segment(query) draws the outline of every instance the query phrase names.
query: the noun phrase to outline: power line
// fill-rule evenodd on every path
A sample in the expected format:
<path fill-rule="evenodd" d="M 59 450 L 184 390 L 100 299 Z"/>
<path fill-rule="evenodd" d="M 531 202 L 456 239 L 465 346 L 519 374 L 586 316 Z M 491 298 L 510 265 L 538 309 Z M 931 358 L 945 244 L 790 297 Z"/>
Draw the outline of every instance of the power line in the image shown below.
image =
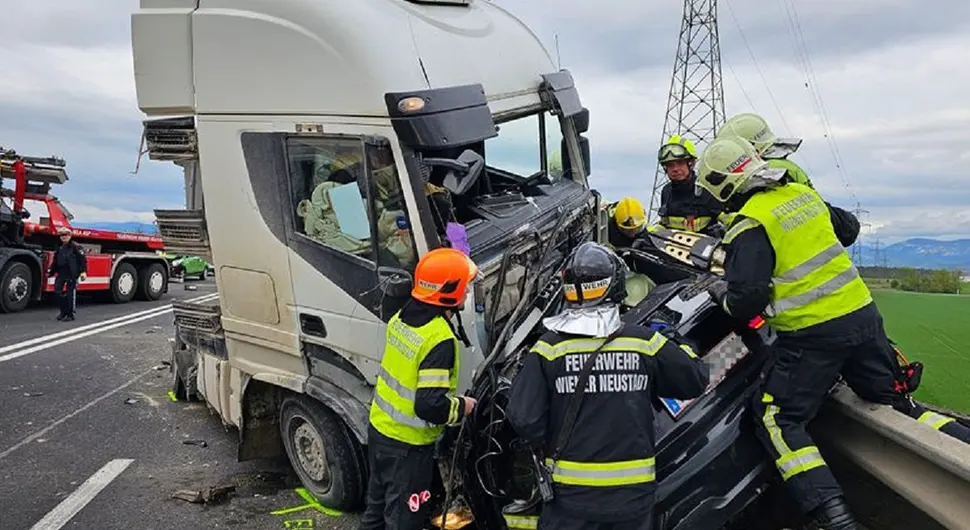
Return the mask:
<path fill-rule="evenodd" d="M 868 220 L 869 211 L 861 208 L 861 204 L 857 202 L 856 207 L 852 212 L 856 217 L 860 224 L 860 231 L 852 247 L 852 252 L 851 261 L 857 266 L 863 265 L 863 228 L 867 228 L 871 226 Z M 862 215 L 866 213 L 867 219 L 863 222 Z"/>

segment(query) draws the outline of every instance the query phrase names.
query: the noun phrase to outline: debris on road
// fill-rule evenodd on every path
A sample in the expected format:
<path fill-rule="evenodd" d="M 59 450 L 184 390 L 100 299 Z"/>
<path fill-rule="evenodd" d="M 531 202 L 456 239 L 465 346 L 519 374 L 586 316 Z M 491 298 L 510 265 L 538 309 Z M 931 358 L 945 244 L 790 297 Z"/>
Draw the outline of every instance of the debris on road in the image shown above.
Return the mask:
<path fill-rule="evenodd" d="M 222 486 L 206 487 L 199 490 L 180 490 L 173 493 L 172 498 L 181 500 L 197 504 L 216 504 L 227 500 L 231 493 L 235 492 L 235 486 L 229 485 Z"/>
<path fill-rule="evenodd" d="M 26 397 L 37 397 L 42 396 L 45 394 L 42 392 L 25 392 L 23 395 Z"/>
<path fill-rule="evenodd" d="M 128 405 L 132 405 L 138 403 L 139 401 L 138 399 L 132 398 L 128 398 L 123 402 Z"/>
<path fill-rule="evenodd" d="M 208 446 L 207 442 L 204 440 L 183 440 L 182 443 L 186 445 L 196 445 L 204 448 Z"/>

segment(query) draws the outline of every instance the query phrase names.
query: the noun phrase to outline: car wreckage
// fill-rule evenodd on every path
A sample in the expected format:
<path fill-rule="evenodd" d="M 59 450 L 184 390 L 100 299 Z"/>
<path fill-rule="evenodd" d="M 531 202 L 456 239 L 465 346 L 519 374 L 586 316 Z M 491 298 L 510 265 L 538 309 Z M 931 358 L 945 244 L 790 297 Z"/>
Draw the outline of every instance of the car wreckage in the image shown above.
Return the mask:
<path fill-rule="evenodd" d="M 623 320 L 660 329 L 692 344 L 710 369 L 711 381 L 703 396 L 685 401 L 657 396 L 655 407 L 658 473 L 656 526 L 659 530 L 724 528 L 738 520 L 777 475 L 756 438 L 746 410 L 766 359 L 763 350 L 773 339 L 773 332 L 759 317 L 742 327 L 720 309 L 709 291 L 721 280 L 718 273 L 724 256 L 717 239 L 697 234 L 663 229 L 652 231 L 645 245 L 617 250 L 640 284 L 645 278 L 650 288 L 632 292 L 623 305 Z M 517 435 L 505 417 L 510 385 L 531 345 L 544 330 L 538 325 L 501 345 L 477 369 L 471 395 L 480 401 L 475 415 L 447 434 L 440 445 L 445 504 L 451 507 L 444 526 L 454 529 L 473 519 L 477 528 L 502 528 L 508 525 L 502 514 L 514 516 L 519 511 L 532 514 L 539 492 L 538 460 L 532 449 Z M 531 306 L 535 321 L 561 309 L 561 280 L 553 273 Z"/>

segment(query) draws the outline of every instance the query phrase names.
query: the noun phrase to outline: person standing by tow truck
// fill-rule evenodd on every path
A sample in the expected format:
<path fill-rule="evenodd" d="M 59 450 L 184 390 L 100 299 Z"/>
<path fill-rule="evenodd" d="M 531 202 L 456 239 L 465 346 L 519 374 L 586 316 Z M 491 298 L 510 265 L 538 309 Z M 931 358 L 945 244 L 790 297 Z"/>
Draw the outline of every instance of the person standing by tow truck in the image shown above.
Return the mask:
<path fill-rule="evenodd" d="M 503 513 L 509 528 L 627 530 L 650 530 L 653 526 L 652 506 L 655 488 L 654 432 L 652 398 L 659 396 L 687 399 L 699 397 L 710 383 L 707 367 L 686 344 L 680 344 L 646 327 L 621 322 L 618 306 L 625 296 L 626 266 L 618 256 L 602 245 L 588 241 L 577 247 L 567 259 L 563 274 L 566 310 L 542 321 L 548 330 L 523 359 L 523 365 L 512 383 L 507 411 L 510 424 L 533 447 L 537 465 L 540 453 L 546 455 L 545 464 L 536 466 L 540 479 L 539 496 L 507 506 Z M 539 499 L 545 502 L 538 517 Z"/>
<path fill-rule="evenodd" d="M 453 248 L 439 248 L 426 253 L 416 265 L 411 299 L 388 322 L 386 343 L 369 416 L 368 457 L 370 475 L 366 496 L 366 508 L 361 518 L 360 529 L 420 530 L 428 517 L 428 507 L 435 474 L 434 445 L 446 425 L 453 425 L 472 413 L 476 405 L 475 398 L 455 395 L 458 383 L 459 363 L 459 339 L 469 344 L 459 319 L 456 332 L 450 320 L 464 305 L 469 284 L 478 274 L 477 265 L 461 251 Z"/>
<path fill-rule="evenodd" d="M 81 246 L 72 240 L 72 230 L 63 226 L 56 230 L 61 243 L 55 253 L 49 271 L 50 276 L 56 275 L 54 286 L 54 291 L 58 294 L 60 302 L 60 312 L 56 320 L 63 321 L 75 321 L 76 293 L 79 280 L 83 281 L 87 275 L 87 263 Z"/>
<path fill-rule="evenodd" d="M 898 397 L 894 391 L 895 362 L 883 328 L 883 321 L 866 286 L 844 248 L 855 240 L 838 220 L 849 213 L 826 204 L 814 190 L 801 184 L 774 179 L 780 170 L 771 170 L 749 142 L 737 137 L 724 137 L 713 141 L 699 158 L 697 185 L 725 203 L 728 211 L 739 212 L 723 239 L 727 252 L 725 263 L 725 287 L 711 291 L 726 313 L 745 322 L 762 313 L 778 335 L 771 347 L 772 360 L 753 403 L 757 434 L 802 511 L 827 530 L 854 530 L 858 527 L 844 500 L 841 489 L 806 429 L 806 424 L 814 418 L 825 397 L 840 375 L 862 399 L 891 406 Z"/>
<path fill-rule="evenodd" d="M 659 211 L 661 225 L 670 229 L 699 232 L 709 235 L 717 235 L 719 226 L 717 222 L 724 206 L 704 190 L 698 190 L 695 185 L 696 179 L 695 166 L 697 154 L 694 144 L 688 139 L 676 135 L 670 137 L 666 143 L 659 148 L 658 161 L 662 166 L 669 180 L 661 190 L 661 203 Z"/>

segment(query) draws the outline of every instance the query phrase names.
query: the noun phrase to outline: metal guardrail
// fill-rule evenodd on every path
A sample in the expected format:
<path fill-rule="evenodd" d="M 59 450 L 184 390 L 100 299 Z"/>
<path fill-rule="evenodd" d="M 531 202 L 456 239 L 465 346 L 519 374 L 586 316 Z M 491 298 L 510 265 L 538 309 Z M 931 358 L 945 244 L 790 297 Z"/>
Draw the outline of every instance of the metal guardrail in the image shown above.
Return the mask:
<path fill-rule="evenodd" d="M 970 530 L 970 446 L 900 413 L 885 405 L 876 405 L 861 399 L 845 386 L 840 386 L 822 409 L 816 422 L 814 436 L 836 450 L 936 522 L 949 530 Z"/>

